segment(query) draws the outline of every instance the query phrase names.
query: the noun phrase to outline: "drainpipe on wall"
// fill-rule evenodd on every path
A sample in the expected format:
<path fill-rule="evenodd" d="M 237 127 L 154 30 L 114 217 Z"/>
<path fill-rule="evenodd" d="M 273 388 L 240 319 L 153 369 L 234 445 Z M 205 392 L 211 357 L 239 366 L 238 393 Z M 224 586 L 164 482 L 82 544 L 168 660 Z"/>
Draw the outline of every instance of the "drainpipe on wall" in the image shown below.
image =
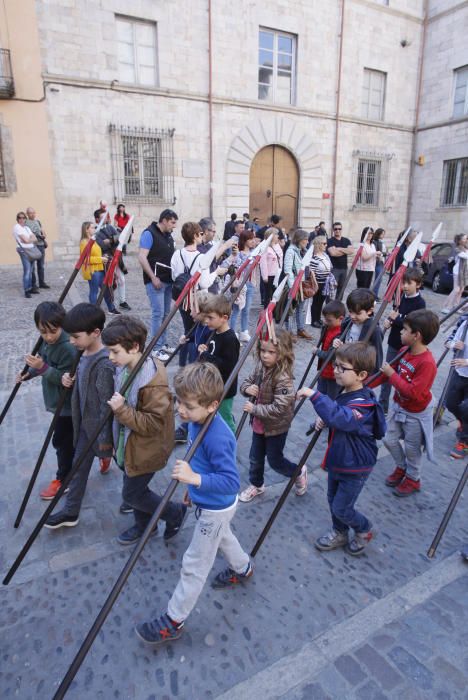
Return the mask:
<path fill-rule="evenodd" d="M 209 82 L 208 89 L 209 128 L 209 213 L 210 217 L 213 217 L 213 201 L 214 197 L 213 190 L 213 179 L 214 175 L 213 160 L 213 112 L 212 89 L 212 5 L 211 0 L 208 0 L 208 78 Z"/>
<path fill-rule="evenodd" d="M 341 0 L 341 13 L 339 42 L 339 56 L 337 82 L 336 93 L 336 108 L 335 131 L 332 176 L 332 187 L 331 218 L 331 225 L 335 218 L 335 201 L 337 172 L 337 155 L 338 149 L 339 127 L 340 107 L 341 85 L 342 60 L 343 52 L 344 17 L 345 7 L 345 0 Z"/>
<path fill-rule="evenodd" d="M 427 29 L 428 19 L 428 8 L 429 0 L 425 0 L 421 43 L 419 59 L 417 92 L 415 112 L 415 124 L 413 132 L 411 153 L 410 168 L 408 184 L 407 204 L 406 213 L 406 220 L 405 227 L 409 226 L 411 203 L 413 192 L 413 178 L 415 165 L 417 138 L 419 123 L 420 106 L 422 90 L 422 80 Z"/>

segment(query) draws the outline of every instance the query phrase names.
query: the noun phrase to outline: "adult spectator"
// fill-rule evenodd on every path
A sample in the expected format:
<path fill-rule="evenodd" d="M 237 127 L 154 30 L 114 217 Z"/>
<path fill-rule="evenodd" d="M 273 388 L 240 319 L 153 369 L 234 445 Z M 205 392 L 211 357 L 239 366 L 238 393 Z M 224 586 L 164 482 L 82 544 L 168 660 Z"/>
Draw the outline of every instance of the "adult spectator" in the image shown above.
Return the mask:
<path fill-rule="evenodd" d="M 29 206 L 26 210 L 27 217 L 26 226 L 32 231 L 36 238 L 36 245 L 41 253 L 41 259 L 37 260 L 37 276 L 39 288 L 48 289 L 51 287 L 45 283 L 45 251 L 47 247 L 46 236 L 41 223 L 37 218 L 35 209 Z M 32 287 L 37 288 L 34 263 L 33 262 L 32 273 Z"/>
<path fill-rule="evenodd" d="M 261 228 L 256 232 L 256 236 L 260 241 L 264 239 L 267 229 L 272 228 L 276 228 L 280 233 L 281 229 L 279 226 L 280 220 L 281 222 L 281 217 L 275 214 L 273 214 L 270 218 L 267 225 Z"/>
<path fill-rule="evenodd" d="M 347 273 L 348 263 L 348 256 L 353 255 L 355 251 L 352 246 L 350 239 L 342 236 L 342 223 L 337 221 L 333 223 L 333 236 L 327 241 L 327 251 L 332 263 L 332 271 L 337 283 L 337 297 L 340 298 L 342 293 L 343 287 Z"/>
<path fill-rule="evenodd" d="M 143 280 L 151 308 L 151 336 L 155 335 L 170 311 L 172 295 L 171 259 L 175 249 L 172 233 L 177 225 L 178 215 L 172 210 L 166 209 L 161 212 L 158 223 L 153 221 L 148 228 L 143 231 L 140 238 L 138 259 L 143 271 Z M 166 344 L 166 332 L 164 332 L 158 340 L 155 347 L 156 356 L 162 361 L 167 360 L 173 349 Z"/>
<path fill-rule="evenodd" d="M 377 228 L 374 233 L 374 237 L 373 241 L 376 248 L 377 253 L 381 253 L 380 257 L 378 256 L 376 261 L 374 283 L 373 290 L 376 296 L 378 301 L 380 300 L 378 296 L 382 278 L 377 281 L 377 279 L 382 271 L 387 251 L 385 243 L 383 239 L 385 235 L 385 230 L 382 228 Z"/>
<path fill-rule="evenodd" d="M 118 204 L 116 212 L 114 216 L 114 226 L 119 232 L 123 230 L 127 224 L 130 219 L 130 215 L 126 211 L 124 204 Z M 133 232 L 133 225 L 131 232 L 128 238 L 128 244 L 130 243 L 132 238 Z M 125 244 L 122 249 L 124 256 L 127 252 L 127 244 Z"/>
<path fill-rule="evenodd" d="M 235 330 L 239 313 L 241 313 L 241 331 L 238 339 L 243 342 L 247 342 L 251 339 L 248 328 L 249 322 L 249 314 L 255 289 L 255 283 L 249 280 L 233 306 L 230 321 L 230 328 Z M 241 233 L 238 244 L 232 244 L 230 257 L 223 261 L 222 266 L 226 268 L 233 268 L 237 270 L 247 258 L 250 252 L 256 245 L 255 232 L 246 230 Z"/>
<path fill-rule="evenodd" d="M 260 228 L 259 221 L 259 217 L 254 217 L 252 222 L 253 224 L 253 229 L 255 234 L 257 234 Z"/>
<path fill-rule="evenodd" d="M 21 260 L 23 268 L 23 286 L 25 297 L 30 298 L 33 293 L 35 294 L 40 293 L 38 289 L 32 287 L 33 260 L 31 260 L 26 251 L 34 248 L 36 244 L 36 237 L 26 224 L 27 215 L 23 212 L 19 212 L 16 217 L 16 223 L 13 229 L 13 235 L 17 243 L 17 251 Z"/>
<path fill-rule="evenodd" d="M 376 248 L 373 242 L 374 230 L 370 227 L 364 227 L 361 236 L 361 243 L 363 243 L 362 251 L 357 264 L 356 272 L 357 288 L 365 288 L 370 289 L 372 278 L 374 274 L 377 259 L 382 255 L 380 253 L 378 256 Z"/>
<path fill-rule="evenodd" d="M 230 218 L 229 220 L 225 222 L 223 238 L 223 240 L 229 240 L 234 234 L 234 230 L 235 224 L 237 220 L 237 215 L 236 213 L 232 213 Z"/>
<path fill-rule="evenodd" d="M 447 313 L 454 307 L 460 303 L 462 294 L 465 288 L 468 284 L 468 238 L 466 234 L 457 234 L 454 238 L 454 251 L 452 259 L 453 263 L 453 290 L 448 297 L 445 308 L 441 309 L 443 313 Z"/>
<path fill-rule="evenodd" d="M 315 238 L 316 237 L 322 235 L 327 236 L 327 234 L 324 221 L 319 222 L 315 227 L 314 230 L 310 232 L 309 237 L 309 246 Z"/>
<path fill-rule="evenodd" d="M 108 257 L 110 263 L 118 244 L 119 238 L 119 234 L 115 227 L 107 222 L 99 231 L 96 236 L 96 241 L 101 248 L 104 255 Z M 126 286 L 125 277 L 127 270 L 121 257 L 115 272 L 116 296 L 120 308 L 127 311 L 132 310 L 126 300 Z M 99 224 L 105 211 L 102 208 L 94 211 L 95 224 Z M 109 215 L 106 220 L 110 220 Z"/>
<path fill-rule="evenodd" d="M 231 235 L 235 236 L 239 239 L 241 235 L 246 229 L 245 230 L 245 225 L 243 220 L 237 220 L 234 224 L 233 234 Z"/>
<path fill-rule="evenodd" d="M 325 235 L 318 235 L 313 241 L 313 253 L 310 265 L 310 270 L 314 275 L 318 286 L 318 290 L 312 300 L 311 314 L 312 326 L 316 328 L 321 328 L 321 315 L 322 309 L 325 299 L 325 290 L 326 284 L 331 273 L 332 265 L 330 258 L 327 253 L 327 240 Z"/>
<path fill-rule="evenodd" d="M 197 245 L 197 248 L 200 253 L 207 253 L 212 248 L 214 236 L 216 235 L 216 224 L 212 218 L 208 217 L 204 217 L 198 222 L 202 232 L 202 242 Z M 230 247 L 232 241 L 224 241 L 218 248 L 215 255 L 215 258 L 210 266 L 210 272 L 215 272 L 218 268 L 220 262 L 224 255 L 226 250 Z M 219 281 L 217 277 L 208 289 L 209 292 L 214 293 L 219 293 Z"/>
<path fill-rule="evenodd" d="M 274 280 L 282 268 L 283 258 L 283 251 L 279 241 L 279 234 L 277 228 L 271 228 L 266 230 L 266 237 L 273 235 L 272 241 L 263 255 L 260 260 L 260 267 L 261 279 L 263 283 L 264 293 L 262 303 L 265 309 L 271 301 L 275 287 L 274 286 Z"/>
<path fill-rule="evenodd" d="M 288 280 L 287 285 L 291 288 L 297 275 L 301 268 L 302 264 L 302 256 L 308 245 L 308 232 L 298 228 L 290 237 L 291 241 L 285 252 L 283 269 Z M 305 331 L 305 321 L 304 317 L 305 307 L 305 300 L 297 302 L 295 313 L 297 332 L 298 337 L 311 340 L 312 336 Z M 289 319 L 286 326 L 289 327 Z"/>
<path fill-rule="evenodd" d="M 83 279 L 88 282 L 89 290 L 89 303 L 96 304 L 99 292 L 102 286 L 104 278 L 104 265 L 108 262 L 110 258 L 104 254 L 99 244 L 94 242 L 88 259 L 82 266 L 81 271 Z M 80 244 L 80 256 L 90 239 L 94 234 L 97 226 L 88 220 L 82 224 Z M 107 289 L 104 295 L 104 299 L 110 314 L 117 314 L 121 313 L 115 307 L 110 291 Z"/>

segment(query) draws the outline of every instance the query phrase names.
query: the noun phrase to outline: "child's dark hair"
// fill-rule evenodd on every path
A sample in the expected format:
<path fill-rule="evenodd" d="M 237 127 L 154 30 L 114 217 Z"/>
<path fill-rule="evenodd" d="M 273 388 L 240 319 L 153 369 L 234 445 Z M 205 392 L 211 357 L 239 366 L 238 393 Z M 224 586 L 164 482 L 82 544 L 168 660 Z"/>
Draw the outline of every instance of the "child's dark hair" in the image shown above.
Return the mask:
<path fill-rule="evenodd" d="M 408 282 L 415 281 L 420 288 L 423 285 L 424 273 L 423 271 L 417 268 L 408 268 L 405 272 L 403 276 L 403 282 Z"/>
<path fill-rule="evenodd" d="M 355 372 L 357 373 L 365 371 L 369 375 L 372 373 L 375 367 L 376 359 L 376 353 L 375 348 L 366 342 L 359 341 L 352 343 L 344 344 L 336 350 L 336 360 L 342 360 L 350 364 Z"/>
<path fill-rule="evenodd" d="M 205 314 L 215 313 L 221 316 L 225 315 L 229 318 L 231 315 L 232 309 L 232 305 L 229 299 L 225 295 L 219 294 L 210 294 L 205 303 Z"/>
<path fill-rule="evenodd" d="M 36 308 L 34 312 L 34 321 L 37 327 L 43 327 L 47 329 L 52 329 L 63 328 L 66 312 L 61 303 L 46 301 L 40 303 Z"/>
<path fill-rule="evenodd" d="M 292 378 L 294 361 L 293 337 L 288 331 L 281 329 L 276 331 L 276 344 L 272 340 L 266 341 L 259 338 L 257 343 L 256 350 L 257 358 L 261 361 L 261 356 L 260 354 L 262 342 L 271 342 L 277 353 L 277 358 L 276 363 L 273 369 L 273 379 L 281 374 L 286 374 Z"/>
<path fill-rule="evenodd" d="M 336 300 L 332 300 L 325 305 L 322 310 L 322 316 L 332 316 L 337 319 L 346 315 L 346 308 L 343 302 Z"/>
<path fill-rule="evenodd" d="M 175 375 L 173 384 L 175 393 L 178 399 L 187 399 L 194 398 L 201 406 L 206 407 L 210 405 L 213 401 L 220 401 L 224 388 L 223 380 L 217 367 L 212 363 L 205 362 L 205 363 L 196 362 L 188 365 L 180 369 Z"/>
<path fill-rule="evenodd" d="M 76 305 L 66 314 L 64 321 L 63 328 L 69 333 L 74 333 L 85 332 L 89 334 L 97 329 L 102 331 L 105 324 L 105 314 L 102 309 L 93 304 L 84 302 Z"/>
<path fill-rule="evenodd" d="M 372 290 L 364 288 L 357 288 L 350 293 L 347 298 L 346 303 L 348 310 L 357 313 L 363 310 L 368 311 L 373 310 L 376 300 L 376 296 Z"/>
<path fill-rule="evenodd" d="M 425 309 L 421 309 L 408 313 L 403 320 L 403 326 L 408 326 L 412 333 L 420 332 L 423 345 L 428 345 L 436 337 L 439 330 L 440 324 L 438 316 L 432 311 Z"/>
<path fill-rule="evenodd" d="M 137 342 L 140 353 L 144 348 L 147 336 L 147 330 L 145 325 L 138 319 L 129 315 L 122 315 L 111 321 L 104 329 L 101 336 L 103 343 L 107 346 L 121 345 L 128 353 Z"/>

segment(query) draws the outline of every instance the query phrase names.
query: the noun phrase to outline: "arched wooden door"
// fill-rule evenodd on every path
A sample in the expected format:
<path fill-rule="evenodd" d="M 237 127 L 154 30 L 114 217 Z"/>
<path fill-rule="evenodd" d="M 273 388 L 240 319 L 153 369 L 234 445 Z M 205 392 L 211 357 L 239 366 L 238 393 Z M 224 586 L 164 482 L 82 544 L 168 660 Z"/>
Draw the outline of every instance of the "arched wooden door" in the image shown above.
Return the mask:
<path fill-rule="evenodd" d="M 297 218 L 299 183 L 299 173 L 296 160 L 288 150 L 278 145 L 269 145 L 258 152 L 252 162 L 250 170 L 250 195 L 249 210 L 251 218 L 259 217 L 261 225 L 266 225 L 272 214 L 276 214 L 282 217 L 281 227 L 287 230 L 297 225 Z"/>

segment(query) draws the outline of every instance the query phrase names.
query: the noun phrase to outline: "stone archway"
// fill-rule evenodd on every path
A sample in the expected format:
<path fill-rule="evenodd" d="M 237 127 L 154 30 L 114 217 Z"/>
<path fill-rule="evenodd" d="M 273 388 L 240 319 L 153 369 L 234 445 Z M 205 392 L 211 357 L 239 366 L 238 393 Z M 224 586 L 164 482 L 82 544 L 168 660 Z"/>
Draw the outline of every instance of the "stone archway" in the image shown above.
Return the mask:
<path fill-rule="evenodd" d="M 282 146 L 292 153 L 297 163 L 299 170 L 298 224 L 311 230 L 321 218 L 322 192 L 322 170 L 318 147 L 304 130 L 290 118 L 270 113 L 266 116 L 256 119 L 243 128 L 234 139 L 228 153 L 226 169 L 226 211 L 247 211 L 249 204 L 249 180 L 251 163 L 258 151 L 273 144 Z"/>

